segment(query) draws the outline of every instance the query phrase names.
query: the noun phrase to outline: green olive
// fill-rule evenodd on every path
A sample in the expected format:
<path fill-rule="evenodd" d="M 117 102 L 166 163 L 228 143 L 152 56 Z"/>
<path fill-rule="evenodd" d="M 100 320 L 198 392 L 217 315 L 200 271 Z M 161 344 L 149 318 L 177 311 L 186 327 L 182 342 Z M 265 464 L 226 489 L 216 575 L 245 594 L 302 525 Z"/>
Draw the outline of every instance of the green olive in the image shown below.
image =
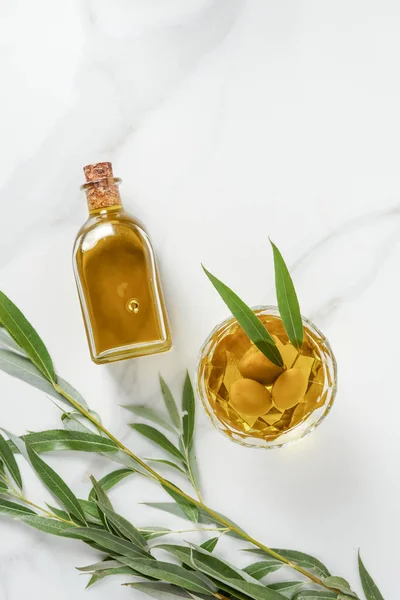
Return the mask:
<path fill-rule="evenodd" d="M 259 383 L 251 379 L 245 379 L 239 379 L 232 384 L 230 391 L 230 403 L 237 412 L 251 416 L 259 416 L 268 412 L 272 405 L 271 395 L 269 391 Z"/>
<path fill-rule="evenodd" d="M 302 400 L 307 390 L 308 380 L 302 369 L 292 368 L 281 374 L 275 382 L 272 389 L 272 397 L 276 406 L 280 410 L 285 410 L 293 407 Z"/>
<path fill-rule="evenodd" d="M 238 366 L 240 372 L 244 378 L 252 379 L 265 385 L 271 385 L 283 371 L 283 369 L 273 364 L 261 351 L 254 347 L 251 347 L 244 355 L 239 362 Z"/>

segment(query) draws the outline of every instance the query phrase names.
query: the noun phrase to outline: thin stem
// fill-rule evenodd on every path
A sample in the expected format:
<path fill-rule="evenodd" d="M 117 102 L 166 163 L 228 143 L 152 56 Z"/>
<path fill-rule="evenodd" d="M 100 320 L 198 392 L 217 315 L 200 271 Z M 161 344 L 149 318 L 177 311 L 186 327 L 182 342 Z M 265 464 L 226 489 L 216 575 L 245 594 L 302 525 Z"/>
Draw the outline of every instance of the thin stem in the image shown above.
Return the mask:
<path fill-rule="evenodd" d="M 321 579 L 300 566 L 293 563 L 285 557 L 274 551 L 243 531 L 223 516 L 219 514 L 199 500 L 191 497 L 176 486 L 171 482 L 165 479 L 150 466 L 132 452 L 99 422 L 83 407 L 72 398 L 54 381 L 53 385 L 56 391 L 62 395 L 71 404 L 84 416 L 89 420 L 120 448 L 125 453 L 133 459 L 137 463 L 164 487 L 170 489 L 176 494 L 178 494 L 189 502 L 205 512 L 216 521 L 238 535 L 244 540 L 264 551 L 267 554 L 285 564 L 303 575 L 318 585 L 332 591 L 337 592 L 335 588 L 327 586 Z"/>
<path fill-rule="evenodd" d="M 143 529 L 139 528 L 140 532 L 149 534 L 180 534 L 198 532 L 217 532 L 226 533 L 231 529 L 224 527 L 219 528 L 198 528 L 192 529 L 170 530 L 159 530 Z"/>
<path fill-rule="evenodd" d="M 190 483 L 191 483 L 196 493 L 199 500 L 199 501 L 203 503 L 203 500 L 201 492 L 198 486 L 193 473 L 190 461 L 189 450 L 185 447 L 184 446 L 185 454 L 187 471 Z"/>

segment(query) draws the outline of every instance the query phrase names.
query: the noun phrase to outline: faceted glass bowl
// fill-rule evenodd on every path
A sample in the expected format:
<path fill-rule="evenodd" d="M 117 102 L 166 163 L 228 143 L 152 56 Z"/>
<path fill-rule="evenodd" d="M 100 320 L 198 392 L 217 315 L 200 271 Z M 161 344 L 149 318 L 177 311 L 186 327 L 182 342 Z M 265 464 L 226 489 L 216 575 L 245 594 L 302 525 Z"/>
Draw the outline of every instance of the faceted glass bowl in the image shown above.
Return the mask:
<path fill-rule="evenodd" d="M 329 413 L 335 399 L 337 384 L 337 365 L 329 342 L 311 321 L 303 317 L 303 322 L 305 337 L 321 363 L 323 378 L 323 383 L 315 398 L 316 407 L 307 418 L 273 439 L 274 436 L 260 437 L 260 432 L 248 427 L 248 431 L 242 431 L 234 427 L 219 409 L 215 394 L 208 385 L 214 352 L 223 339 L 238 330 L 238 324 L 235 318 L 230 317 L 215 327 L 206 340 L 201 348 L 197 366 L 197 392 L 209 417 L 216 428 L 232 440 L 245 446 L 269 449 L 280 448 L 301 439 L 313 431 Z M 252 309 L 257 316 L 274 317 L 280 318 L 277 306 L 257 306 Z"/>

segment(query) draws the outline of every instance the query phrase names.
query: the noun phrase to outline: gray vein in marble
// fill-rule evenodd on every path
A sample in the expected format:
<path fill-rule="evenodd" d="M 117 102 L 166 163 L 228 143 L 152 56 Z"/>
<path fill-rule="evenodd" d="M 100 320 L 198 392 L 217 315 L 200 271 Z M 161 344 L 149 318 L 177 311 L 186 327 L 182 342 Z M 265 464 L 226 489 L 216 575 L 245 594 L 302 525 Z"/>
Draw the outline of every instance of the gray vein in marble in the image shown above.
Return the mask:
<path fill-rule="evenodd" d="M 394 251 L 400 238 L 399 226 L 393 232 L 382 238 L 382 245 L 376 255 L 372 254 L 369 260 L 364 261 L 367 271 L 354 273 L 354 282 L 335 296 L 330 298 L 319 307 L 313 311 L 310 317 L 320 323 L 330 321 L 345 303 L 358 299 L 373 283 L 385 262 Z M 308 265 L 319 255 L 324 255 L 331 245 L 343 236 L 351 236 L 356 232 L 365 227 L 376 226 L 383 222 L 391 224 L 400 220 L 400 209 L 397 205 L 386 209 L 358 216 L 341 225 L 326 235 L 304 253 L 293 265 L 291 269 L 293 273 L 305 271 Z M 350 245 L 349 246 L 349 260 L 351 260 Z"/>

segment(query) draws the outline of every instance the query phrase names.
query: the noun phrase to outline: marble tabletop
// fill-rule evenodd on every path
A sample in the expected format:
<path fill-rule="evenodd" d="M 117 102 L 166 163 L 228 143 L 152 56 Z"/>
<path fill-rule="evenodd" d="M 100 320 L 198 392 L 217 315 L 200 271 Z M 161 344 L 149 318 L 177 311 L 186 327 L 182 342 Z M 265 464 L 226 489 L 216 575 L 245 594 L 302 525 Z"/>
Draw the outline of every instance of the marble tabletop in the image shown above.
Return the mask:
<path fill-rule="evenodd" d="M 161 372 L 178 395 L 187 368 L 193 375 L 198 349 L 212 328 L 227 312 L 202 272 L 201 262 L 234 288 L 250 304 L 274 303 L 273 267 L 268 235 L 278 244 L 291 268 L 303 310 L 328 336 L 338 360 L 339 384 L 335 406 L 325 422 L 301 443 L 273 452 L 246 449 L 225 439 L 211 425 L 198 405 L 197 450 L 205 499 L 269 546 L 301 550 L 315 555 L 360 590 L 356 559 L 358 547 L 386 600 L 398 598 L 400 478 L 398 473 L 400 400 L 397 383 L 399 364 L 400 160 L 400 4 L 392 0 L 287 1 L 252 0 L 0 0 L 0 59 L 3 86 L 0 101 L 1 220 L 0 286 L 24 311 L 46 342 L 59 373 L 79 389 L 110 429 L 143 456 L 155 451 L 127 426 L 129 415 L 119 404 L 142 402 L 161 407 L 157 373 Z M 71 266 L 71 249 L 76 232 L 86 218 L 85 200 L 80 191 L 82 165 L 108 159 L 124 182 L 121 190 L 126 207 L 148 226 L 158 257 L 173 331 L 174 348 L 169 354 L 100 367 L 90 361 Z M 85 592 L 86 579 L 73 568 L 94 562 L 99 555 L 79 542 L 48 536 L 0 516 L 0 600 L 110 598 L 140 597 L 140 593 L 119 586 L 124 577 L 109 578 Z M 0 425 L 17 433 L 60 427 L 60 411 L 41 393 L 0 372 Z M 143 506 L 139 502 L 165 500 L 163 491 L 132 476 L 111 493 L 115 507 L 138 524 L 171 526 L 172 518 Z M 79 496 L 88 494 L 90 473 L 102 477 L 111 464 L 95 455 L 66 454 L 46 455 Z M 38 500 L 48 500 L 47 494 L 21 460 L 27 490 Z M 225 541 L 224 554 L 245 563 L 230 543 Z"/>

